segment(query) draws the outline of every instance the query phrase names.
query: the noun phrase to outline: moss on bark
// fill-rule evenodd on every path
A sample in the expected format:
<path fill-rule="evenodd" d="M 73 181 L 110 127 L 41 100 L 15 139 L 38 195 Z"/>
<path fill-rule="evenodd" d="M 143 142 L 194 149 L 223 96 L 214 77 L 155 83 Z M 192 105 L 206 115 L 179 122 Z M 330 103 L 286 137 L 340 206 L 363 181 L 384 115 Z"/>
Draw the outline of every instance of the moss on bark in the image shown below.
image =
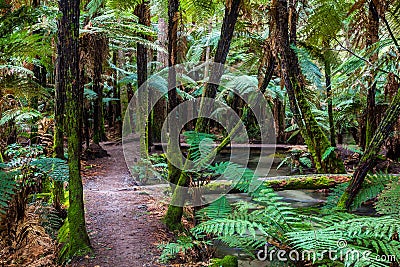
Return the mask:
<path fill-rule="evenodd" d="M 61 71 L 57 78 L 56 83 L 59 83 L 65 91 L 66 95 L 66 125 L 68 140 L 68 155 L 69 177 L 69 207 L 68 211 L 69 231 L 69 239 L 67 257 L 71 257 L 86 254 L 90 249 L 90 244 L 85 222 L 83 196 L 83 187 L 80 172 L 81 136 L 83 94 L 83 90 L 79 82 L 79 32 L 80 0 L 71 0 L 69 1 L 59 1 L 59 8 L 62 15 L 59 22 L 57 51 L 59 68 Z"/>

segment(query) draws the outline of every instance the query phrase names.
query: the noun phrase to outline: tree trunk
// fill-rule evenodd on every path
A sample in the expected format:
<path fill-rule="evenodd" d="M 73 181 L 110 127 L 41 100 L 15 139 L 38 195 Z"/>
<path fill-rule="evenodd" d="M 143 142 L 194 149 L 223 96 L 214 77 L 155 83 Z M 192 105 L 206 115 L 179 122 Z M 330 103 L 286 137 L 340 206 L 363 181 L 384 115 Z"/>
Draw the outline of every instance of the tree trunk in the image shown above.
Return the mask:
<path fill-rule="evenodd" d="M 80 0 L 70 0 L 68 1 L 59 1 L 59 8 L 62 15 L 59 22 L 58 37 L 58 70 L 57 81 L 58 87 L 61 91 L 65 90 L 66 96 L 66 124 L 68 140 L 69 191 L 69 202 L 70 206 L 68 210 L 69 234 L 68 256 L 77 256 L 85 254 L 90 250 L 90 243 L 86 228 L 84 212 L 83 193 L 82 179 L 80 173 L 81 131 L 83 91 L 81 89 L 79 82 L 79 32 Z"/>
<path fill-rule="evenodd" d="M 211 98 L 215 98 L 224 69 L 223 70 L 223 65 L 225 64 L 229 51 L 235 27 L 238 18 L 241 0 L 230 0 L 228 4 L 226 5 L 225 10 L 221 32 L 216 51 L 214 59 L 214 63 L 211 68 L 209 81 L 206 86 L 202 97 Z M 207 127 L 207 119 L 201 116 L 202 112 L 201 110 L 203 105 L 201 104 L 200 108 L 199 117 L 196 122 L 196 131 L 200 132 L 204 132 Z"/>
<path fill-rule="evenodd" d="M 174 67 L 176 65 L 177 55 L 177 35 L 179 12 L 179 0 L 169 0 L 168 13 L 168 89 L 168 113 L 169 115 L 178 104 L 176 88 L 176 71 Z M 183 212 L 183 208 L 179 206 L 175 206 L 170 204 L 165 217 L 166 226 L 170 229 L 176 229 L 180 224 Z M 172 184 L 177 184 L 181 176 L 181 170 L 169 161 L 168 162 L 168 181 Z M 171 137 L 169 140 L 168 149 L 167 153 L 169 157 L 173 157 L 181 153 L 175 149 L 179 147 L 177 138 Z M 174 120 L 169 120 L 169 133 L 176 127 Z"/>
<path fill-rule="evenodd" d="M 393 135 L 392 137 L 388 139 L 388 141 L 386 145 L 387 149 L 387 153 L 386 156 L 391 159 L 394 160 L 399 160 L 400 158 L 400 117 L 396 123 L 395 123 L 393 131 Z M 396 93 L 397 88 L 400 86 L 399 81 L 397 81 L 395 76 L 393 73 L 389 73 L 386 86 L 385 87 L 385 98 L 388 100 L 394 99 L 393 98 Z"/>
<path fill-rule="evenodd" d="M 238 16 L 241 0 L 232 0 L 225 8 L 225 13 L 221 30 L 221 36 L 219 41 L 214 59 L 214 63 L 218 63 L 220 64 L 213 65 L 210 71 L 210 81 L 206 86 L 203 97 L 215 98 L 216 94 L 223 71 L 222 67 L 226 60 L 229 50 L 235 26 Z M 165 219 L 167 226 L 171 229 L 176 229 L 180 224 L 183 212 L 183 204 L 185 199 L 185 195 L 181 187 L 186 185 L 187 181 L 187 174 L 177 169 L 170 164 L 169 165 L 169 174 L 170 182 L 173 182 L 178 185 L 175 188 L 171 201 L 171 203 L 180 203 L 180 206 L 169 205 Z M 176 4 L 169 7 L 176 7 L 176 13 L 172 12 L 173 8 L 169 10 L 170 19 L 169 30 L 169 67 L 173 63 L 176 58 L 176 43 L 171 41 L 175 40 L 176 37 L 172 35 L 174 28 L 174 24 L 177 27 L 173 21 L 177 13 L 178 7 Z M 196 130 L 200 132 L 204 131 L 206 124 L 206 120 L 201 117 L 197 119 L 196 126 Z M 176 75 L 175 70 L 170 70 L 171 79 L 169 79 L 169 88 L 174 88 L 176 84 Z M 172 92 L 176 95 L 176 90 L 170 90 L 169 93 Z M 175 1 L 177 0 L 170 0 L 170 4 Z M 170 97 L 168 101 L 172 101 Z M 172 108 L 168 110 L 171 112 Z M 171 138 L 174 140 L 177 138 Z"/>
<path fill-rule="evenodd" d="M 392 131 L 394 124 L 398 121 L 400 113 L 400 89 L 398 88 L 396 94 L 387 110 L 385 115 L 383 119 L 380 123 L 375 133 L 367 147 L 361 159 L 357 169 L 353 175 L 352 179 L 344 194 L 342 196 L 338 204 L 338 208 L 343 208 L 350 209 L 352 203 L 361 188 L 363 182 L 369 170 L 375 166 L 376 162 L 376 158 L 380 151 L 382 146 Z"/>
<path fill-rule="evenodd" d="M 371 140 L 377 125 L 375 110 L 376 103 L 375 99 L 376 89 L 375 75 L 375 71 L 372 70 L 369 78 L 368 79 L 367 104 L 365 112 L 365 121 L 366 119 L 365 128 L 365 148 Z M 368 20 L 367 25 L 367 31 L 366 46 L 370 49 L 374 49 L 373 45 L 379 41 L 379 16 L 377 8 L 375 5 L 373 0 L 371 0 L 369 4 Z M 370 62 L 372 63 L 376 62 L 378 58 L 378 54 L 374 53 L 370 58 Z"/>
<path fill-rule="evenodd" d="M 142 92 L 145 94 L 144 99 L 138 110 L 139 111 L 138 118 L 144 121 L 140 123 L 144 126 L 140 128 L 140 148 L 142 157 L 147 157 L 149 145 L 151 145 L 151 121 L 149 124 L 149 118 L 145 117 L 145 114 L 148 114 L 147 110 L 148 108 L 148 92 L 146 87 Z M 142 44 L 138 43 L 137 46 L 136 56 L 137 64 L 137 80 L 138 84 L 137 88 L 140 88 L 142 86 L 146 86 L 145 82 L 146 82 L 148 75 L 147 67 L 148 61 L 148 51 L 146 47 Z M 146 26 L 150 26 L 150 9 L 148 1 L 144 1 L 136 6 L 134 14 L 139 17 L 139 24 Z M 141 38 L 147 38 L 146 36 L 142 35 Z"/>
<path fill-rule="evenodd" d="M 323 160 L 322 155 L 330 146 L 330 142 L 318 124 L 313 115 L 309 103 L 304 94 L 304 86 L 305 88 L 304 78 L 301 73 L 297 56 L 290 46 L 295 44 L 290 42 L 289 37 L 289 29 L 288 24 L 289 18 L 288 5 L 286 0 L 273 0 L 271 6 L 271 13 L 273 17 L 272 21 L 276 22 L 276 27 L 272 28 L 273 36 L 272 40 L 275 42 L 273 46 L 280 55 L 282 74 L 287 92 L 289 97 L 290 106 L 303 137 L 314 160 L 314 163 L 319 173 L 341 173 L 345 172 L 344 166 L 342 161 L 338 159 L 335 153 L 331 153 L 327 159 Z M 291 28 L 295 27 L 291 24 Z"/>
<path fill-rule="evenodd" d="M 93 109 L 93 143 L 98 144 L 102 141 L 106 141 L 105 129 L 104 125 L 103 98 L 103 86 L 102 82 L 103 64 L 105 56 L 105 43 L 107 43 L 107 39 L 103 36 L 99 34 L 96 34 L 93 39 L 95 40 L 93 45 L 95 54 L 93 58 L 94 59 L 93 66 L 93 91 L 97 94 L 97 98 L 94 100 Z"/>
<path fill-rule="evenodd" d="M 113 105 L 113 120 L 115 125 L 115 129 L 118 134 L 118 136 L 122 136 L 122 113 L 120 88 L 118 84 L 118 73 L 115 69 L 113 72 L 113 98 L 117 98 L 119 100 L 113 101 L 112 107 Z M 112 60 L 114 65 L 117 66 L 118 62 L 117 61 L 118 53 L 113 51 L 113 55 Z"/>
<path fill-rule="evenodd" d="M 336 137 L 334 120 L 333 115 L 332 95 L 331 76 L 331 65 L 330 61 L 329 52 L 328 51 L 328 55 L 324 55 L 325 74 L 326 94 L 327 94 L 328 112 L 329 125 L 330 133 L 330 144 L 332 147 L 336 147 Z"/>
<path fill-rule="evenodd" d="M 54 127 L 54 141 L 53 148 L 55 157 L 63 159 L 64 157 L 64 125 L 65 103 L 66 99 L 65 94 L 65 87 L 62 79 L 67 75 L 64 67 L 68 60 L 63 47 L 64 44 L 58 40 L 57 47 L 57 52 L 58 54 L 56 62 L 55 71 L 55 96 L 54 119 L 55 124 Z M 58 35 L 62 35 L 63 33 L 59 31 Z M 58 36 L 58 38 L 63 38 L 63 36 Z"/>

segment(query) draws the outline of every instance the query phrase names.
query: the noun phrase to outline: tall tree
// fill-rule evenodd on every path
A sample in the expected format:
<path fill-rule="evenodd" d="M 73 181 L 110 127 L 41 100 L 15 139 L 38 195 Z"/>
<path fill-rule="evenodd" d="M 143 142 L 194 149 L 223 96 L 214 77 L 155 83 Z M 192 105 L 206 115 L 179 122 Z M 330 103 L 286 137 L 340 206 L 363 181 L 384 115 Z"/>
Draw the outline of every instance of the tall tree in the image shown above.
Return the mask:
<path fill-rule="evenodd" d="M 87 233 L 84 213 L 83 192 L 82 181 L 80 171 L 81 137 L 83 92 L 80 86 L 79 79 L 79 32 L 80 0 L 59 0 L 59 7 L 61 15 L 58 27 L 58 43 L 57 47 L 58 65 L 57 83 L 59 87 L 66 95 L 66 125 L 68 141 L 69 188 L 69 202 L 70 206 L 68 210 L 69 233 L 68 255 L 73 256 L 85 254 L 90 250 L 90 241 Z"/>
<path fill-rule="evenodd" d="M 350 209 L 352 203 L 354 199 L 360 190 L 367 174 L 376 164 L 376 159 L 380 151 L 382 146 L 389 136 L 392 131 L 394 124 L 398 121 L 400 114 L 400 88 L 398 88 L 396 94 L 387 110 L 385 115 L 383 119 L 380 123 L 371 140 L 366 148 L 364 153 L 354 174 L 353 175 L 349 185 L 339 201 L 338 206 L 340 208 Z"/>
<path fill-rule="evenodd" d="M 146 126 L 141 127 L 141 131 L 140 138 L 141 138 L 140 145 L 141 155 L 145 157 L 148 153 L 148 148 L 151 143 L 151 122 L 149 123 L 148 119 L 144 118 L 143 114 L 147 114 L 148 106 L 144 103 L 148 103 L 147 99 L 148 99 L 147 89 L 146 88 L 142 91 L 145 95 L 145 99 L 138 110 L 140 114 L 138 114 L 141 119 L 146 120 L 141 123 Z M 137 87 L 145 86 L 145 83 L 148 77 L 147 65 L 148 63 L 148 49 L 142 44 L 138 42 L 136 51 L 137 71 Z M 139 20 L 139 24 L 146 26 L 150 26 L 150 10 L 149 1 L 144 0 L 136 6 L 134 12 Z M 142 38 L 146 38 L 146 36 L 142 35 Z M 147 110 L 140 110 L 145 109 Z"/>
<path fill-rule="evenodd" d="M 101 34 L 95 34 L 87 36 L 92 40 L 93 49 L 92 53 L 94 53 L 93 58 L 93 79 L 92 77 L 93 85 L 93 91 L 98 95 L 94 101 L 93 106 L 93 143 L 98 144 L 102 141 L 106 141 L 105 129 L 104 124 L 103 99 L 103 88 L 102 79 L 103 67 L 103 63 L 106 57 L 108 50 L 108 45 L 107 38 Z"/>
<path fill-rule="evenodd" d="M 341 173 L 345 172 L 344 166 L 342 161 L 338 159 L 335 153 L 331 153 L 326 159 L 323 159 L 323 155 L 331 145 L 327 137 L 319 126 L 312 112 L 308 101 L 305 96 L 305 82 L 299 65 L 298 58 L 292 47 L 296 45 L 295 29 L 295 21 L 289 19 L 289 10 L 287 0 L 273 0 L 271 4 L 271 13 L 274 23 L 274 28 L 271 29 L 272 31 L 273 46 L 279 55 L 281 64 L 282 75 L 289 99 L 291 109 L 293 113 L 302 135 L 314 160 L 314 162 L 318 172 L 329 173 Z M 293 18 L 297 17 L 292 14 L 290 17 Z M 290 12 L 294 12 L 292 8 Z"/>
<path fill-rule="evenodd" d="M 371 140 L 377 125 L 377 120 L 375 107 L 376 103 L 375 97 L 376 93 L 375 71 L 372 70 L 370 76 L 368 79 L 367 102 L 367 106 L 365 112 L 365 144 L 362 144 L 363 146 L 367 146 Z M 375 3 L 379 3 L 376 1 L 370 0 L 369 4 L 367 25 L 366 30 L 366 45 L 368 49 L 375 50 L 374 46 L 379 40 L 379 19 L 378 8 Z M 378 53 L 376 52 L 370 56 L 370 62 L 373 63 L 377 61 L 378 57 Z"/>
<path fill-rule="evenodd" d="M 223 65 L 225 64 L 230 47 L 236 22 L 238 17 L 241 0 L 231 0 L 226 2 L 225 12 L 221 29 L 221 33 L 213 63 L 219 63 L 213 65 L 210 71 L 210 77 L 203 94 L 202 97 L 214 98 L 216 95 L 223 72 Z M 181 171 L 173 166 L 169 170 L 169 181 L 177 185 L 176 186 L 170 203 L 180 203 L 180 206 L 169 205 L 165 218 L 167 226 L 171 229 L 175 228 L 180 224 L 183 213 L 183 206 L 185 195 L 182 188 L 186 184 L 188 177 L 185 171 Z M 176 43 L 174 44 L 169 43 L 169 63 L 171 67 L 176 59 Z M 206 119 L 199 117 L 196 123 L 196 131 L 204 131 L 206 127 Z M 170 74 L 172 79 L 169 78 L 169 88 L 175 88 L 176 84 L 176 76 L 175 69 L 170 68 Z M 173 25 L 174 14 L 169 12 L 170 18 L 172 23 L 168 25 L 174 31 Z M 176 97 L 176 89 L 170 91 L 172 96 Z M 175 36 L 171 35 L 169 42 L 171 42 Z M 169 112 L 171 112 L 173 108 L 169 107 Z M 173 151 L 172 155 L 178 153 Z M 169 0 L 172 2 L 177 0 Z M 178 105 L 176 101 L 174 105 Z M 190 154 L 186 157 L 190 158 Z M 201 110 L 199 114 L 201 117 Z M 170 92 L 168 96 L 170 97 Z"/>
<path fill-rule="evenodd" d="M 206 86 L 202 96 L 204 98 L 215 98 L 219 85 L 224 70 L 223 67 L 226 61 L 230 48 L 236 23 L 238 18 L 240 7 L 242 0 L 230 0 L 226 1 L 225 12 L 221 29 L 220 39 L 219 39 L 214 59 L 214 63 L 211 68 L 210 73 L 209 81 Z M 203 133 L 206 129 L 207 123 L 207 119 L 201 116 L 201 111 L 199 112 L 200 116 L 196 122 L 196 130 Z M 202 104 L 200 108 L 202 110 Z"/>

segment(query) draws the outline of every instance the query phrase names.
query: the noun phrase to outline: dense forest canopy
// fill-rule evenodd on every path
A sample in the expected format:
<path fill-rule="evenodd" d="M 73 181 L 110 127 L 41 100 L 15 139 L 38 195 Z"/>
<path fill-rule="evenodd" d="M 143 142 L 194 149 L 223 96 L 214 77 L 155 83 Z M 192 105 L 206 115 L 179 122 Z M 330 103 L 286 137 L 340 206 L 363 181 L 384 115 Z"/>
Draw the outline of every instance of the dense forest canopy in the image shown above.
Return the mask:
<path fill-rule="evenodd" d="M 93 228 L 106 215 L 128 230 L 136 224 L 114 216 L 108 211 L 130 208 L 127 199 L 142 203 L 138 210 L 147 209 L 143 216 L 153 216 L 156 209 L 162 214 L 153 218 L 159 230 L 146 230 L 158 245 L 148 249 L 158 254 L 156 260 L 142 259 L 156 266 L 172 263 L 187 266 L 247 266 L 240 254 L 266 266 L 280 266 L 282 259 L 268 253 L 272 249 L 290 253 L 312 252 L 315 258 L 290 258 L 286 266 L 397 266 L 400 262 L 399 220 L 400 126 L 400 1 L 394 0 L 157 0 L 100 0 L 18 1 L 0 0 L 0 264 L 6 266 L 77 266 L 84 261 L 89 266 L 100 266 L 102 257 L 110 257 L 99 250 L 97 231 L 110 235 L 111 223 Z M 104 265 L 136 266 L 128 256 L 119 261 L 115 251 L 114 260 Z M 325 253 L 332 250 L 346 256 L 333 258 Z M 368 257 L 347 257 L 354 252 L 368 253 Z M 105 215 L 92 215 L 96 209 L 106 209 Z M 228 246 L 238 252 L 218 253 Z M 103 188 L 97 193 L 89 192 L 94 185 Z M 167 233 L 164 239 L 158 237 L 159 231 Z M 154 202 L 155 208 L 148 211 L 148 205 Z"/>

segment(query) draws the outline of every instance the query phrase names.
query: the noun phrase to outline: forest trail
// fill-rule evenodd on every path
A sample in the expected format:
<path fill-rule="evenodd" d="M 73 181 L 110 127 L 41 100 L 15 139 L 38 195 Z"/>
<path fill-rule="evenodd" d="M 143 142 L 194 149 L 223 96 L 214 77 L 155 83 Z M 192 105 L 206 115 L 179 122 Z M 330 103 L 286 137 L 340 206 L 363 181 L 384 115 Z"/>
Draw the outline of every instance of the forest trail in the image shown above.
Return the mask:
<path fill-rule="evenodd" d="M 152 197 L 145 191 L 145 187 L 139 187 L 135 186 L 126 165 L 121 145 L 112 144 L 102 144 L 103 148 L 107 151 L 110 157 L 87 161 L 83 169 L 86 216 L 87 227 L 93 249 L 93 255 L 84 258 L 72 265 L 82 267 L 101 267 L 111 266 L 118 267 L 161 266 L 156 262 L 160 252 L 156 246 L 167 237 L 167 230 L 160 220 L 162 215 L 160 202 Z"/>

